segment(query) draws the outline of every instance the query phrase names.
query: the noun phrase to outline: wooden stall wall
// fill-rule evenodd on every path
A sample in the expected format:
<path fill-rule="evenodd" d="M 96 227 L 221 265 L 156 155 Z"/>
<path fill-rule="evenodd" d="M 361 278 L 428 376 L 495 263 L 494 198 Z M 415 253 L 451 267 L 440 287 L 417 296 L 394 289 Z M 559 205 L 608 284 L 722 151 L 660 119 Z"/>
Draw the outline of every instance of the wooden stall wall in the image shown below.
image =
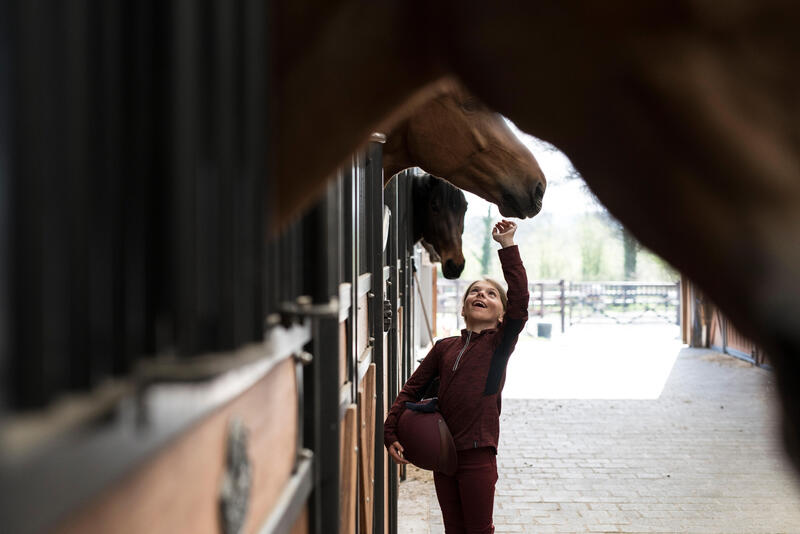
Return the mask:
<path fill-rule="evenodd" d="M 257 533 L 277 502 L 295 467 L 298 412 L 290 400 L 298 397 L 294 361 L 287 359 L 280 363 L 263 378 L 233 401 L 202 421 L 98 498 L 62 522 L 55 532 L 66 534 L 118 533 L 122 534 L 187 532 L 217 534 L 221 525 L 219 499 L 220 482 L 224 476 L 228 427 L 233 419 L 240 421 L 247 434 L 247 449 L 252 470 L 252 486 L 244 532 Z M 185 395 L 192 395 L 191 386 L 182 386 Z"/>
<path fill-rule="evenodd" d="M 357 405 L 351 404 L 346 409 L 341 427 L 341 439 L 340 443 L 341 459 L 340 478 L 341 482 L 340 499 L 340 533 L 348 533 L 355 532 L 356 524 L 357 464 L 358 466 L 357 451 Z"/>
<path fill-rule="evenodd" d="M 729 319 L 693 284 L 686 278 L 682 276 L 681 287 L 681 303 L 682 335 L 684 342 L 693 347 L 710 348 L 749 362 L 762 367 L 769 367 L 767 354 L 757 345 L 748 338 L 740 333 Z"/>
<path fill-rule="evenodd" d="M 359 494 L 360 526 L 359 530 L 361 534 L 371 534 L 373 530 L 374 500 L 375 458 L 376 399 L 376 365 L 372 362 L 359 387 L 358 405 L 359 425 L 359 438 L 358 442 L 359 458 Z"/>

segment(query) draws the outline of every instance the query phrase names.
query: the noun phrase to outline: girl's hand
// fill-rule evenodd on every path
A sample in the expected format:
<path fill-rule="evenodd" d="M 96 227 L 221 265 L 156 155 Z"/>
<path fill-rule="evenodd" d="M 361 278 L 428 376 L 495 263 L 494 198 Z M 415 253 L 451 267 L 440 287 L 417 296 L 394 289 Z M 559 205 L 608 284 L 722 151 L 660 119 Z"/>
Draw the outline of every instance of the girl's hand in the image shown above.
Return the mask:
<path fill-rule="evenodd" d="M 499 243 L 505 248 L 514 245 L 513 237 L 517 227 L 515 223 L 504 219 L 497 223 L 495 225 L 492 232 L 492 238 Z"/>
<path fill-rule="evenodd" d="M 388 449 L 390 456 L 399 464 L 406 464 L 411 463 L 403 458 L 403 447 L 398 441 L 394 441 Z"/>

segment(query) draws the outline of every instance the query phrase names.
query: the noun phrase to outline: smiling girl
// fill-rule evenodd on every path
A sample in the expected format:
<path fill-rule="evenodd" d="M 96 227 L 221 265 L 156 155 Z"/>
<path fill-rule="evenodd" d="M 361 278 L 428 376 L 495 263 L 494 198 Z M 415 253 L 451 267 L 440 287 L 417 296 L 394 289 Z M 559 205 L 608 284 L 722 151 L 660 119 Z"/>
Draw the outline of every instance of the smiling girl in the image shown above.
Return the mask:
<path fill-rule="evenodd" d="M 528 316 L 528 290 L 526 273 L 513 238 L 517 227 L 513 222 L 503 220 L 494 226 L 491 237 L 503 247 L 498 251 L 508 290 L 507 294 L 501 285 L 490 279 L 477 280 L 470 285 L 462 301 L 462 312 L 466 325 L 461 335 L 443 339 L 437 342 L 404 386 L 390 410 L 384 425 L 384 441 L 390 455 L 399 464 L 409 463 L 403 457 L 403 447 L 396 435 L 397 422 L 408 402 L 417 402 L 435 379 L 440 378 L 438 408 L 446 421 L 455 442 L 458 458 L 458 470 L 451 476 L 434 471 L 435 486 L 447 534 L 495 532 L 492 517 L 494 491 L 497 478 L 496 457 L 499 434 L 499 420 L 506 365 Z"/>

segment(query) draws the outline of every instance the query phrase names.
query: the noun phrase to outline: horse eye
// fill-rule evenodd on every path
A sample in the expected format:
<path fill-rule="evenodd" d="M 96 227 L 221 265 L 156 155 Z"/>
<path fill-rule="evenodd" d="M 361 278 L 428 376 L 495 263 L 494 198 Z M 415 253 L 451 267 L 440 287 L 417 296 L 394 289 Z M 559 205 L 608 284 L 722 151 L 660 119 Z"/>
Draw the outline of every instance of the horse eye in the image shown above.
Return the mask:
<path fill-rule="evenodd" d="M 461 106 L 464 111 L 471 112 L 477 111 L 481 108 L 480 102 L 475 99 L 471 98 L 461 103 Z"/>

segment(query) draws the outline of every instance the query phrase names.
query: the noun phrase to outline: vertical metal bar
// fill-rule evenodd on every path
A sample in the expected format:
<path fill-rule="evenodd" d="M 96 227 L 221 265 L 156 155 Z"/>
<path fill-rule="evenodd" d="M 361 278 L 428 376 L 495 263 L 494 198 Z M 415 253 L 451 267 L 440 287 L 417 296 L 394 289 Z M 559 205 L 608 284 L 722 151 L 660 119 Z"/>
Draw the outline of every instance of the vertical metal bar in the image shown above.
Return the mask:
<path fill-rule="evenodd" d="M 237 302 L 236 280 L 241 278 L 238 273 L 240 250 L 237 245 L 243 233 L 239 227 L 238 221 L 243 220 L 248 213 L 236 206 L 239 191 L 243 188 L 241 170 L 237 156 L 241 143 L 237 121 L 236 105 L 239 99 L 237 68 L 241 52 L 237 45 L 240 29 L 236 27 L 236 14 L 239 4 L 235 2 L 214 2 L 209 6 L 208 14 L 211 18 L 208 24 L 208 32 L 213 35 L 213 48 L 209 71 L 213 78 L 208 84 L 212 87 L 209 110 L 213 116 L 213 124 L 209 133 L 211 164 L 216 167 L 214 185 L 218 195 L 209 203 L 217 214 L 216 240 L 212 241 L 209 248 L 217 265 L 214 278 L 216 293 L 211 295 L 209 315 L 216 328 L 216 335 L 212 346 L 213 350 L 230 350 L 245 339 L 236 339 L 240 312 L 245 308 L 244 303 Z"/>
<path fill-rule="evenodd" d="M 346 375 L 345 380 L 350 383 L 351 399 L 353 398 L 352 389 L 352 379 L 354 375 L 353 348 L 353 333 L 355 332 L 352 315 L 352 309 L 355 304 L 354 295 L 354 287 L 357 282 L 353 266 L 355 258 L 355 250 L 356 244 L 354 240 L 355 230 L 355 207 L 354 198 L 355 192 L 352 159 L 350 165 L 342 171 L 343 177 L 342 213 L 344 218 L 343 225 L 343 271 L 344 281 L 350 284 L 350 308 L 346 325 Z"/>
<path fill-rule="evenodd" d="M 333 316 L 315 318 L 312 326 L 313 332 L 313 348 L 314 360 L 308 368 L 313 376 L 312 380 L 314 391 L 310 407 L 314 415 L 314 435 L 313 439 L 315 470 L 314 479 L 314 489 L 310 498 L 312 504 L 311 531 L 317 534 L 327 534 L 334 525 L 339 525 L 340 509 L 340 475 L 339 471 L 340 455 L 339 380 L 333 378 L 339 376 L 339 330 L 338 313 Z"/>
<path fill-rule="evenodd" d="M 8 39 L 8 75 L 0 77 L 3 84 L 7 81 L 3 115 L 13 116 L 14 121 L 0 121 L 0 128 L 9 128 L 2 153 L 4 171 L 0 179 L 9 195 L 6 233 L 4 237 L 9 254 L 2 257 L 6 265 L 8 281 L 4 288 L 9 294 L 7 337 L 5 355 L 9 390 L 8 403 L 13 407 L 31 407 L 46 403 L 51 390 L 60 380 L 51 378 L 60 374 L 59 365 L 48 365 L 45 354 L 49 339 L 58 333 L 42 328 L 48 306 L 44 302 L 42 259 L 44 248 L 40 243 L 45 235 L 44 174 L 47 161 L 41 161 L 37 166 L 35 157 L 37 153 L 46 153 L 47 143 L 46 115 L 52 112 L 52 99 L 43 90 L 45 78 L 53 70 L 50 55 L 54 33 L 47 16 L 56 17 L 54 13 L 33 2 L 1 2 L 2 16 L 3 40 Z M 48 159 L 57 159 L 59 152 L 53 151 Z"/>
<path fill-rule="evenodd" d="M 408 327 L 404 329 L 405 336 L 404 351 L 404 370 L 401 382 L 403 384 L 408 380 L 413 370 L 414 338 L 414 283 L 413 276 L 416 266 L 412 255 L 414 247 L 413 232 L 414 209 L 412 187 L 412 176 L 411 171 L 406 171 L 404 182 L 405 210 L 404 228 L 402 228 L 403 238 L 403 259 L 404 263 L 403 276 L 403 292 L 405 316 L 405 323 Z"/>
<path fill-rule="evenodd" d="M 349 358 L 351 369 L 350 379 L 351 383 L 351 403 L 356 401 L 358 393 L 358 335 L 358 307 L 359 295 L 358 288 L 360 257 L 360 239 L 361 229 L 359 228 L 360 212 L 362 208 L 359 201 L 361 176 L 360 154 L 353 156 L 351 164 L 351 193 L 350 197 L 351 207 L 351 230 L 350 235 L 351 243 L 351 251 L 349 268 L 351 285 L 350 330 Z"/>
<path fill-rule="evenodd" d="M 11 272 L 11 249 L 10 245 L 12 224 L 12 154 L 14 153 L 12 145 L 13 133 L 10 125 L 16 121 L 13 114 L 15 106 L 12 101 L 11 81 L 16 75 L 12 59 L 13 53 L 11 27 L 11 2 L 0 2 L 0 71 L 5 73 L 0 79 L 0 413 L 4 413 L 10 401 L 11 390 L 10 359 L 12 355 L 11 324 L 12 309 L 11 290 L 12 285 Z"/>
<path fill-rule="evenodd" d="M 167 82 L 168 119 L 169 131 L 166 139 L 170 144 L 167 150 L 167 175 L 169 179 L 169 196 L 172 200 L 167 216 L 170 223 L 172 248 L 164 242 L 165 254 L 169 259 L 169 266 L 172 284 L 170 284 L 175 336 L 178 351 L 186 355 L 194 352 L 199 346 L 194 329 L 197 311 L 194 290 L 198 283 L 196 238 L 194 232 L 195 199 L 200 193 L 196 190 L 194 176 L 194 158 L 197 147 L 196 135 L 198 130 L 195 111 L 198 107 L 197 82 L 198 74 L 196 49 L 199 9 L 191 0 L 175 0 L 170 14 L 177 22 L 170 27 L 171 41 L 169 73 L 170 78 Z"/>
<path fill-rule="evenodd" d="M 384 481 L 383 410 L 385 394 L 383 377 L 387 371 L 384 364 L 383 306 L 384 296 L 383 269 L 384 264 L 383 235 L 383 213 L 384 199 L 382 161 L 382 141 L 378 142 L 373 141 L 368 145 L 366 164 L 366 182 L 368 189 L 368 198 L 367 203 L 370 208 L 370 216 L 367 224 L 369 233 L 368 252 L 368 268 L 372 275 L 372 297 L 370 301 L 370 336 L 374 338 L 373 347 L 373 360 L 376 364 L 375 401 L 374 470 L 371 477 L 373 486 L 373 519 L 372 532 L 383 533 L 384 521 Z"/>
<path fill-rule="evenodd" d="M 63 202 L 66 198 L 66 207 L 52 206 L 61 214 L 66 225 L 69 250 L 64 251 L 60 268 L 65 270 L 69 285 L 66 289 L 68 301 L 68 315 L 63 318 L 69 326 L 68 344 L 59 350 L 67 349 L 70 358 L 68 387 L 82 390 L 90 389 L 96 376 L 102 374 L 101 363 L 94 360 L 89 335 L 91 328 L 91 305 L 88 300 L 92 294 L 92 280 L 89 269 L 91 193 L 90 139 L 89 108 L 92 99 L 89 73 L 92 66 L 89 56 L 89 5 L 85 2 L 76 2 L 63 7 L 60 32 L 63 39 L 58 55 L 65 71 L 59 96 L 65 99 L 61 111 L 66 135 L 62 142 L 65 153 L 63 173 L 68 189 L 66 197 L 57 200 Z M 44 178 L 48 185 L 54 182 L 57 173 L 53 172 Z"/>
<path fill-rule="evenodd" d="M 350 311 L 352 320 L 352 358 L 353 372 L 351 386 L 351 398 L 353 403 L 358 401 L 359 376 L 359 359 L 361 355 L 358 349 L 358 336 L 360 319 L 358 310 L 359 296 L 359 290 L 358 283 L 361 275 L 362 237 L 361 219 L 364 207 L 361 201 L 363 170 L 363 154 L 359 153 L 353 157 L 353 254 L 352 262 L 353 276 L 351 307 Z M 356 470 L 354 525 L 354 530 L 352 534 L 359 534 L 360 512 L 360 490 L 358 466 Z M 358 434 L 358 423 L 356 423 L 356 435 Z M 356 450 L 358 448 L 358 440 L 356 436 Z M 357 458 L 356 467 L 360 463 Z"/>
<path fill-rule="evenodd" d="M 391 268 L 389 280 L 387 281 L 388 299 L 390 303 L 392 312 L 392 323 L 387 335 L 388 351 L 386 376 L 387 380 L 387 404 L 392 405 L 398 394 L 398 368 L 399 364 L 398 353 L 398 333 L 397 329 L 398 319 L 397 313 L 399 301 L 398 295 L 399 285 L 398 260 L 398 226 L 399 222 L 398 199 L 398 185 L 399 177 L 394 177 L 390 182 L 384 192 L 386 204 L 389 208 L 391 213 L 389 233 L 386 254 L 386 262 Z M 385 512 L 388 516 L 389 534 L 397 534 L 397 502 L 398 492 L 397 481 L 398 471 L 396 463 L 390 460 L 386 471 L 388 478 L 388 508 Z M 380 440 L 383 444 L 383 435 Z"/>
<path fill-rule="evenodd" d="M 246 310 L 241 310 L 244 322 L 240 336 L 257 340 L 262 331 L 265 312 L 264 285 L 265 254 L 267 250 L 263 237 L 270 220 L 269 192 L 272 155 L 271 150 L 269 106 L 264 97 L 267 93 L 268 81 L 269 55 L 267 34 L 268 22 L 268 7 L 260 0 L 247 0 L 242 4 L 241 25 L 244 29 L 241 64 L 242 88 L 242 108 L 241 127 L 242 131 L 241 156 L 242 178 L 245 182 L 245 188 L 241 191 L 240 208 L 248 215 L 241 236 L 245 249 L 244 267 L 237 291 L 248 296 L 241 299 L 250 303 Z"/>
<path fill-rule="evenodd" d="M 413 278 L 413 272 L 414 266 L 410 251 L 413 247 L 412 235 L 413 231 L 413 208 L 412 183 L 410 171 L 406 171 L 400 175 L 399 192 L 399 240 L 400 262 L 402 269 L 400 281 L 402 294 L 401 298 L 403 309 L 402 355 L 401 374 L 398 383 L 398 389 L 407 381 L 411 373 L 412 365 L 414 321 L 413 310 L 413 297 L 414 293 Z M 406 478 L 406 465 L 401 465 L 399 479 L 403 482 Z"/>
<path fill-rule="evenodd" d="M 339 389 L 342 379 L 339 375 L 339 334 L 338 308 L 331 310 L 331 317 L 317 316 L 312 321 L 313 340 L 309 349 L 314 356 L 312 363 L 304 368 L 304 402 L 306 409 L 304 424 L 304 434 L 305 446 L 314 451 L 314 488 L 310 497 L 309 516 L 310 531 L 319 534 L 327 533 L 330 525 L 339 525 L 339 434 L 340 430 L 339 409 Z M 340 280 L 338 253 L 341 243 L 341 179 L 337 180 L 329 186 L 325 196 L 309 213 L 306 218 L 304 241 L 307 261 L 306 286 L 315 305 L 335 304 Z"/>
<path fill-rule="evenodd" d="M 407 240 L 410 226 L 413 220 L 410 215 L 410 182 L 407 170 L 394 178 L 398 181 L 398 247 L 400 271 L 400 285 L 398 289 L 403 313 L 402 318 L 401 347 L 401 361 L 398 388 L 406 382 L 408 369 L 408 349 L 409 339 L 408 332 L 414 327 L 410 320 L 408 297 L 412 289 L 408 282 L 409 264 Z"/>

